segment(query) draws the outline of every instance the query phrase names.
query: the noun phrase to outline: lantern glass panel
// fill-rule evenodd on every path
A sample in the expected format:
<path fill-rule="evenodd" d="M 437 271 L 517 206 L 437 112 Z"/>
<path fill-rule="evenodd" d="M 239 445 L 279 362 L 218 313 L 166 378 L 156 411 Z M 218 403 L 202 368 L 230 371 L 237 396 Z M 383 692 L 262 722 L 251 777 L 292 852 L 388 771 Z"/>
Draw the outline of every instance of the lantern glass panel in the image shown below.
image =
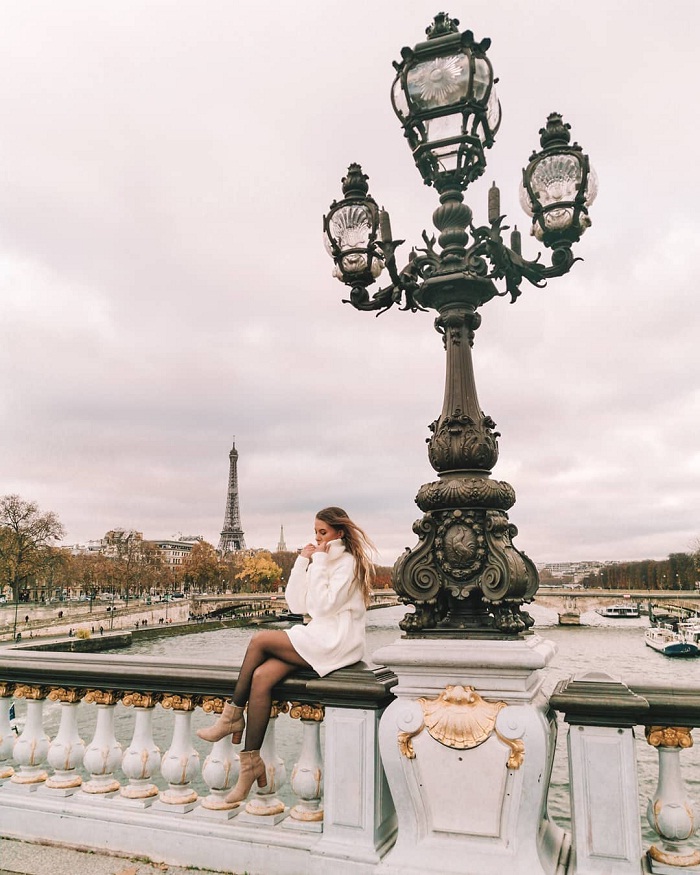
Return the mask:
<path fill-rule="evenodd" d="M 501 110 L 500 103 L 497 97 L 495 88 L 492 88 L 488 101 L 486 114 L 489 127 L 491 132 L 495 133 L 500 125 L 501 115 Z"/>
<path fill-rule="evenodd" d="M 370 210 L 360 204 L 349 204 L 336 210 L 329 220 L 329 232 L 340 252 L 339 267 L 344 274 L 362 274 L 367 270 L 373 229 L 373 218 Z M 383 264 L 377 253 L 373 255 L 371 263 L 371 275 L 376 278 L 382 272 Z M 342 274 L 336 270 L 335 275 L 342 279 Z M 332 249 L 329 244 L 327 247 L 333 256 Z"/>
<path fill-rule="evenodd" d="M 464 53 L 436 58 L 418 64 L 407 72 L 406 81 L 409 98 L 418 110 L 429 110 L 452 105 L 465 100 L 469 96 L 470 76 L 469 58 Z"/>
<path fill-rule="evenodd" d="M 392 95 L 395 109 L 404 119 L 409 113 L 409 108 L 407 100 L 402 87 L 402 78 L 398 77 L 395 82 L 392 89 Z"/>
<path fill-rule="evenodd" d="M 543 207 L 563 201 L 572 202 L 575 198 L 582 180 L 582 167 L 577 158 L 570 154 L 555 154 L 542 158 L 535 166 L 532 172 L 530 183 L 533 193 Z"/>
<path fill-rule="evenodd" d="M 585 194 L 584 199 L 585 204 L 587 207 L 591 205 L 597 196 L 598 190 L 598 179 L 596 171 L 593 167 L 589 166 L 589 169 Z"/>
<path fill-rule="evenodd" d="M 429 142 L 433 142 L 446 139 L 452 139 L 461 137 L 462 133 L 462 114 L 458 112 L 449 115 L 431 119 L 425 121 L 426 137 Z"/>
<path fill-rule="evenodd" d="M 475 58 L 474 81 L 474 99 L 477 101 L 482 101 L 486 93 L 491 80 L 491 73 L 488 62 L 484 59 L 480 58 Z"/>

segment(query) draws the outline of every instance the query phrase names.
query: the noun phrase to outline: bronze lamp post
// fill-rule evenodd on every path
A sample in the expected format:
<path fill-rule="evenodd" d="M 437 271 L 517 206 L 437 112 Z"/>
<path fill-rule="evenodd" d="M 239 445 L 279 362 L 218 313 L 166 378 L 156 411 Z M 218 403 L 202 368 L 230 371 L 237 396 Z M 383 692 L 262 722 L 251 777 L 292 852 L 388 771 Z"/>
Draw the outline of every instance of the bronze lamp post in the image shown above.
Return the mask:
<path fill-rule="evenodd" d="M 443 410 L 431 426 L 427 452 L 438 479 L 419 488 L 416 501 L 424 516 L 412 526 L 420 542 L 397 559 L 391 579 L 402 601 L 415 607 L 399 624 L 409 636 L 508 638 L 524 634 L 534 622 L 523 606 L 532 600 L 538 588 L 538 574 L 532 561 L 512 544 L 517 531 L 506 513 L 516 501 L 510 484 L 490 478 L 499 454 L 494 421 L 479 408 L 470 349 L 481 318 L 477 309 L 494 297 L 508 295 L 516 301 L 523 279 L 536 286 L 568 272 L 575 261 L 571 248 L 590 224 L 587 211 L 597 192 L 597 179 L 579 145 L 570 143 L 569 126 L 554 112 L 540 132 L 541 151 L 534 153 L 523 174 L 519 200 L 532 221 L 532 235 L 552 251 L 550 266 L 522 257 L 520 233 L 514 229 L 506 246 L 498 188 L 490 188 L 488 202 L 488 225 L 476 225 L 462 193 L 486 170 L 485 150 L 492 146 L 502 118 L 492 67 L 486 54 L 491 40 L 476 41 L 471 31 L 459 32 L 458 21 L 441 12 L 426 31 L 428 40 L 403 50 L 392 89 L 392 102 L 424 182 L 438 191 L 440 203 L 432 217 L 440 236 L 423 235 L 424 247 L 412 250 L 404 268 L 398 269 L 394 252 L 404 241 L 393 240 L 388 215 L 369 194 L 368 179 L 358 164 L 351 164 L 342 182 L 344 199 L 333 203 L 324 220 L 324 242 L 335 263 L 334 275 L 351 289 L 348 302 L 359 310 L 383 312 L 396 304 L 409 311 L 433 309 L 439 312 L 434 324 L 446 348 L 446 378 Z M 371 296 L 367 290 L 386 268 L 392 282 Z"/>

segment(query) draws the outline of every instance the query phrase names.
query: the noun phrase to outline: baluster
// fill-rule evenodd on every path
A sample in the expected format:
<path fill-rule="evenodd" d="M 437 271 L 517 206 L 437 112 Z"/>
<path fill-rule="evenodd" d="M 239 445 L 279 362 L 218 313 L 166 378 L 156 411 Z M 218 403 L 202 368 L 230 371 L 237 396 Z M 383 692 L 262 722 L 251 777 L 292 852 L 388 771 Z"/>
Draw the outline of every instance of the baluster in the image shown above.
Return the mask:
<path fill-rule="evenodd" d="M 202 799 L 198 813 L 206 816 L 229 819 L 240 812 L 240 803 L 226 803 L 225 797 L 237 780 L 239 772 L 239 760 L 229 735 L 213 744 L 212 748 L 202 767 L 202 777 L 211 792 Z M 203 710 L 208 713 L 220 714 L 223 709 L 224 699 L 205 696 L 203 703 Z"/>
<path fill-rule="evenodd" d="M 126 803 L 146 808 L 151 805 L 159 795 L 158 787 L 150 780 L 160 767 L 161 753 L 153 739 L 152 722 L 156 698 L 155 694 L 143 694 L 136 692 L 130 692 L 123 695 L 122 702 L 127 707 L 133 706 L 135 710 L 135 724 L 131 742 L 125 751 L 122 759 L 121 768 L 129 780 L 128 785 L 121 787 L 120 796 Z"/>
<path fill-rule="evenodd" d="M 119 694 L 113 691 L 89 690 L 84 697 L 87 703 L 95 703 L 97 708 L 97 719 L 93 739 L 86 748 L 83 760 L 84 767 L 91 774 L 91 779 L 81 787 L 83 792 L 96 799 L 106 799 L 116 794 L 120 788 L 120 783 L 114 776 L 114 770 L 120 765 L 122 757 L 122 748 L 114 735 L 114 714 Z"/>
<path fill-rule="evenodd" d="M 315 705 L 292 703 L 289 717 L 301 719 L 303 735 L 302 746 L 298 762 L 294 765 L 290 785 L 299 801 L 292 807 L 289 818 L 284 821 L 283 828 L 320 832 L 323 828 L 322 788 L 323 766 L 320 742 L 320 725 L 324 718 L 324 709 L 322 705 Z"/>
<path fill-rule="evenodd" d="M 278 756 L 276 748 L 276 721 L 279 714 L 288 711 L 289 705 L 285 702 L 272 702 L 271 716 L 261 750 L 261 756 L 266 766 L 267 784 L 265 788 L 258 788 L 255 794 L 246 805 L 244 812 L 239 815 L 240 821 L 256 825 L 274 825 L 281 821 L 286 815 L 286 808 L 283 802 L 275 796 L 287 776 L 284 761 Z"/>
<path fill-rule="evenodd" d="M 0 683 L 0 786 L 14 774 L 14 769 L 10 764 L 16 739 L 16 736 L 11 727 L 9 716 L 14 688 L 14 683 Z"/>
<path fill-rule="evenodd" d="M 645 732 L 648 743 L 657 748 L 659 756 L 659 776 L 657 788 L 647 807 L 647 821 L 661 838 L 660 847 L 653 845 L 647 851 L 651 872 L 670 872 L 669 867 L 682 867 L 682 871 L 695 871 L 688 868 L 700 866 L 700 851 L 693 849 L 686 841 L 695 833 L 695 813 L 681 774 L 680 753 L 693 745 L 691 730 L 685 727 L 647 726 Z"/>
<path fill-rule="evenodd" d="M 50 692 L 48 698 L 61 703 L 61 719 L 58 733 L 49 746 L 47 758 L 55 773 L 46 781 L 46 787 L 50 789 L 54 795 L 71 796 L 82 785 L 82 778 L 76 771 L 83 761 L 85 750 L 85 744 L 79 734 L 77 726 L 78 709 L 85 690 L 58 688 Z"/>
<path fill-rule="evenodd" d="M 14 697 L 27 699 L 27 708 L 25 725 L 23 731 L 15 743 L 13 753 L 15 760 L 21 768 L 10 779 L 12 788 L 34 791 L 47 780 L 47 773 L 43 767 L 48 752 L 50 740 L 43 728 L 43 707 L 47 691 L 44 687 L 19 684 L 15 687 Z"/>
<path fill-rule="evenodd" d="M 166 695 L 161 700 L 162 708 L 174 710 L 174 730 L 170 748 L 164 754 L 161 764 L 161 773 L 168 782 L 169 789 L 160 793 L 158 802 L 153 805 L 159 810 L 185 812 L 193 810 L 199 796 L 190 785 L 191 780 L 198 774 L 200 757 L 192 744 L 192 716 L 195 705 L 195 698 L 176 695 Z"/>

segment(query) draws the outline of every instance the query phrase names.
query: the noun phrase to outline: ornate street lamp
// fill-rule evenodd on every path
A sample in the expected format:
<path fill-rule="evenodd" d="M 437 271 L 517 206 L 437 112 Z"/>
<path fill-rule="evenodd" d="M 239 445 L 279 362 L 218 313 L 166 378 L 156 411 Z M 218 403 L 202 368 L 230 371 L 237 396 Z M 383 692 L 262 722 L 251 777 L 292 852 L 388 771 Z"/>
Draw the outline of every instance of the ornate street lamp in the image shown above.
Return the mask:
<path fill-rule="evenodd" d="M 532 600 L 539 586 L 534 563 L 512 544 L 517 530 L 506 514 L 516 500 L 511 485 L 490 478 L 499 453 L 494 421 L 480 410 L 471 357 L 474 334 L 482 319 L 476 310 L 495 296 L 518 297 L 523 280 L 542 287 L 547 279 L 567 273 L 575 261 L 571 248 L 590 224 L 588 209 L 597 192 L 597 179 L 579 145 L 570 145 L 569 128 L 558 114 L 551 114 L 540 134 L 541 151 L 533 154 L 522 178 L 521 203 L 532 220 L 532 235 L 552 251 L 550 266 L 522 257 L 520 234 L 514 229 L 506 246 L 498 188 L 489 190 L 488 225 L 474 225 L 472 211 L 464 202 L 463 191 L 486 170 L 485 150 L 492 146 L 501 118 L 492 67 L 486 53 L 491 41 L 476 42 L 471 31 L 458 32 L 458 21 L 441 12 L 427 31 L 427 39 L 413 49 L 403 48 L 392 90 L 392 102 L 424 182 L 437 190 L 441 203 L 432 216 L 439 238 L 423 233 L 424 248 L 413 249 L 404 268 L 398 269 L 394 254 L 401 242 L 392 239 L 389 217 L 369 195 L 367 176 L 353 163 L 343 181 L 343 200 L 333 203 L 323 223 L 326 246 L 335 263 L 334 275 L 351 289 L 349 303 L 359 310 L 382 312 L 397 303 L 409 311 L 437 309 L 436 327 L 446 348 L 446 384 L 442 412 L 430 428 L 428 455 L 439 479 L 421 487 L 415 501 L 425 515 L 413 525 L 420 542 L 398 559 L 393 570 L 393 585 L 404 603 L 416 606 L 399 624 L 409 636 L 514 637 L 526 632 L 534 622 L 522 606 Z M 392 282 L 371 296 L 367 290 L 386 268 Z"/>

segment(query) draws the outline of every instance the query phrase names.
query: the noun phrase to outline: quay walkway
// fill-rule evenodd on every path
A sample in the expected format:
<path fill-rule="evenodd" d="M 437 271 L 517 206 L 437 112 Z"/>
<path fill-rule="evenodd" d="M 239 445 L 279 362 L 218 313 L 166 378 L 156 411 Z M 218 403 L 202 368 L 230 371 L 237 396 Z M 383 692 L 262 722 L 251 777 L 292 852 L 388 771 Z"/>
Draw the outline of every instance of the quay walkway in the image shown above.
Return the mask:
<path fill-rule="evenodd" d="M 198 875 L 232 875 L 211 870 L 185 868 L 159 863 L 151 863 L 138 858 L 129 858 L 90 851 L 84 851 L 52 845 L 40 844 L 0 838 L 0 875 L 83 875 Z"/>

